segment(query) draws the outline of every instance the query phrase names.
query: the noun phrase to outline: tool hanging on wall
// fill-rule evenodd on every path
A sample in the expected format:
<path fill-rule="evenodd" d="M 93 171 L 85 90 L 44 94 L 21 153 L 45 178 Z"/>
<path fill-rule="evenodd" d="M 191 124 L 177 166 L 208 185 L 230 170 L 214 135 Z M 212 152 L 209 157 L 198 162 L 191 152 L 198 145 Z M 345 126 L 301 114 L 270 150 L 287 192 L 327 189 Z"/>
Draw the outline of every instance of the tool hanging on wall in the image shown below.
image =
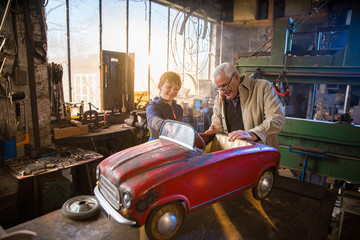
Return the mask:
<path fill-rule="evenodd" d="M 1 87 L 5 94 L 2 98 L 6 99 L 6 113 L 7 119 L 3 118 L 1 125 L 0 138 L 3 140 L 7 140 L 16 139 L 16 147 L 18 147 L 29 143 L 29 139 L 27 110 L 25 98 L 25 92 L 12 92 L 12 80 L 9 75 L 6 75 L 5 89 Z M 16 136 L 20 123 L 21 119 L 20 118 L 21 114 L 20 101 L 22 101 L 24 106 L 24 118 L 25 134 L 20 135 Z M 10 105 L 11 107 L 14 101 L 15 103 L 15 110 L 16 118 L 14 123 L 11 127 L 10 112 Z M 7 130 L 11 129 L 11 131 Z"/>
<path fill-rule="evenodd" d="M 289 103 L 290 99 L 290 95 L 291 91 L 286 77 L 284 72 L 282 71 L 281 70 L 278 77 L 274 83 L 274 88 L 282 103 L 285 103 L 287 106 Z M 281 86 L 280 85 L 280 84 L 283 85 L 283 83 L 279 81 L 279 80 L 281 76 L 283 76 L 285 81 L 286 85 L 285 91 L 281 92 L 280 87 L 283 89 L 285 87 Z M 278 85 L 280 86 L 277 86 Z"/>
<path fill-rule="evenodd" d="M 16 137 L 17 143 L 16 141 L 16 146 L 18 147 L 29 143 L 28 121 L 27 110 L 25 98 L 25 93 L 23 92 L 14 92 L 16 93 L 12 93 L 12 100 L 15 101 L 16 118 L 19 123 L 20 123 L 20 99 L 23 103 L 24 107 L 24 118 L 25 130 L 25 134 L 20 135 Z"/>
<path fill-rule="evenodd" d="M 126 108 L 125 105 L 125 94 L 122 94 L 122 105 L 121 112 L 124 113 L 128 110 Z"/>
<path fill-rule="evenodd" d="M 48 65 L 49 90 L 50 97 L 51 115 L 51 116 L 55 116 L 58 122 L 65 117 L 64 115 L 65 111 L 64 106 L 65 102 L 64 101 L 63 89 L 62 80 L 63 70 L 62 66 L 58 64 L 53 63 L 50 65 Z"/>
<path fill-rule="evenodd" d="M 23 100 L 25 97 L 25 93 L 23 92 L 15 92 L 11 94 L 12 100 L 15 101 L 15 107 L 16 117 L 17 121 L 20 121 L 20 100 Z"/>

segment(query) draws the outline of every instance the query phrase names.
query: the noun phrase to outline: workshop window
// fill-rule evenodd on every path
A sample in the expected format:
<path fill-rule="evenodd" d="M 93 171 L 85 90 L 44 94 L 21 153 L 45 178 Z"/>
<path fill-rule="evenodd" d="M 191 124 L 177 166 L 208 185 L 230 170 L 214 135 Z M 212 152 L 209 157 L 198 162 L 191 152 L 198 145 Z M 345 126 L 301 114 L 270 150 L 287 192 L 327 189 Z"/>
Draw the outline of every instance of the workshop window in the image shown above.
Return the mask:
<path fill-rule="evenodd" d="M 126 1 L 111 0 L 102 1 L 102 49 L 105 50 L 119 52 L 126 52 Z"/>
<path fill-rule="evenodd" d="M 181 62 L 183 58 L 183 44 L 184 40 L 183 36 L 179 39 L 176 37 L 181 27 L 180 25 L 180 21 L 176 19 L 180 17 L 180 15 L 184 15 L 184 13 L 178 11 L 173 9 L 170 9 L 170 20 L 169 25 L 170 23 L 169 34 L 169 66 L 169 70 L 174 71 L 180 73 L 182 72 Z"/>
<path fill-rule="evenodd" d="M 169 23 L 168 20 L 168 16 L 169 8 L 161 5 L 152 3 L 151 6 L 151 42 L 150 65 L 150 98 L 152 99 L 159 94 L 158 87 L 158 82 L 162 74 L 167 71 L 168 67 L 168 27 Z"/>
<path fill-rule="evenodd" d="M 290 83 L 289 86 L 291 93 L 289 99 L 288 99 L 281 97 L 281 101 L 285 103 L 286 103 L 285 113 L 287 117 L 307 118 L 307 119 L 311 118 L 311 112 L 312 90 L 314 86 L 314 84 L 295 83 Z"/>
<path fill-rule="evenodd" d="M 86 74 L 94 76 L 96 84 L 89 85 L 89 91 L 93 94 L 90 99 L 87 100 L 83 99 L 85 103 L 84 109 L 87 110 L 89 101 L 98 108 L 100 107 L 100 74 L 99 70 L 100 58 L 99 51 L 100 53 L 99 38 L 99 0 L 93 0 L 81 1 L 75 0 L 69 0 L 70 36 L 71 63 L 72 83 L 74 90 L 78 88 L 77 83 L 74 79 L 75 74 Z M 77 92 L 73 90 L 73 98 L 77 104 L 83 95 L 78 96 Z"/>
<path fill-rule="evenodd" d="M 74 97 L 74 102 L 81 103 L 79 102 L 84 101 L 85 103 L 91 103 L 93 104 L 97 107 L 93 100 L 93 96 L 95 95 L 94 89 L 97 89 L 97 78 L 96 74 L 85 74 L 77 73 L 75 74 L 74 75 L 74 93 L 75 99 Z M 88 104 L 86 104 L 86 109 L 90 108 Z"/>
<path fill-rule="evenodd" d="M 129 53 L 135 53 L 135 69 L 134 73 L 135 85 L 135 91 L 143 91 L 148 89 L 148 79 L 149 47 L 149 1 L 129 1 Z"/>
<path fill-rule="evenodd" d="M 134 79 L 135 91 L 146 91 L 151 88 L 151 98 L 158 94 L 157 84 L 161 74 L 168 70 L 174 71 L 180 74 L 189 94 L 197 94 L 199 79 L 209 79 L 210 23 L 193 15 L 185 20 L 185 13 L 146 0 L 142 1 L 122 1 L 110 0 L 102 2 L 102 49 L 110 51 L 135 53 L 135 60 Z M 61 63 L 64 69 L 63 80 L 63 85 L 65 101 L 69 101 L 68 58 L 68 50 L 70 55 L 70 64 L 72 95 L 72 99 L 75 104 L 80 100 L 85 100 L 85 111 L 88 105 L 85 99 L 80 99 L 84 95 L 77 91 L 80 87 L 74 76 L 83 75 L 94 76 L 94 83 L 86 90 L 94 94 L 90 102 L 100 108 L 100 73 L 99 69 L 100 59 L 100 46 L 99 41 L 100 37 L 99 22 L 99 0 L 83 1 L 69 0 L 69 12 L 70 48 L 67 44 L 66 0 L 52 0 L 46 6 L 46 14 L 48 26 L 48 34 L 49 62 Z M 127 2 L 129 9 L 128 23 L 126 18 Z M 150 39 L 150 57 L 149 54 L 149 35 Z M 128 24 L 128 33 L 125 28 Z"/>
<path fill-rule="evenodd" d="M 314 119 L 324 121 L 348 121 L 344 115 L 345 113 L 349 113 L 349 117 L 353 119 L 353 123 L 360 124 L 360 87 L 358 86 L 345 85 L 331 84 L 319 84 L 317 88 L 315 100 Z"/>
<path fill-rule="evenodd" d="M 100 49 L 99 44 L 99 0 L 83 1 L 70 0 L 69 5 L 70 47 L 72 99 L 74 103 L 79 103 L 83 100 L 87 103 L 88 99 L 83 99 L 83 91 L 79 91 L 82 87 L 83 83 L 77 82 L 78 76 L 88 75 L 94 77 L 93 83 L 89 85 L 87 91 L 93 94 L 89 100 L 94 105 L 100 108 L 100 81 L 99 64 L 100 64 L 99 53 Z M 65 101 L 69 101 L 70 97 L 69 95 L 68 62 L 68 55 L 66 19 L 66 5 L 64 0 L 50 0 L 45 8 L 48 28 L 48 62 L 54 62 L 62 65 L 63 69 L 63 88 Z M 85 110 L 89 109 L 86 103 Z"/>
<path fill-rule="evenodd" d="M 208 79 L 210 43 L 210 34 L 211 24 L 204 20 L 193 16 L 191 16 L 186 20 L 184 13 L 179 11 L 171 10 L 170 21 L 170 49 L 169 70 L 177 71 L 181 74 L 185 87 L 184 91 L 188 91 L 189 94 L 198 94 L 197 90 L 199 79 Z"/>
<path fill-rule="evenodd" d="M 68 65 L 67 48 L 67 41 L 66 18 L 66 6 L 64 0 L 52 0 L 47 3 L 45 10 L 45 14 L 47 25 L 47 43 L 48 47 L 47 54 L 49 63 L 53 62 L 62 65 L 63 69 L 63 75 L 62 79 L 64 94 L 65 101 L 69 101 Z"/>
<path fill-rule="evenodd" d="M 285 98 L 281 97 L 281 101 L 286 105 L 285 110 L 286 117 L 293 117 L 310 119 L 322 121 L 328 121 L 332 122 L 341 121 L 349 121 L 344 114 L 347 113 L 352 121 L 351 123 L 360 124 L 360 86 L 350 85 L 326 84 L 316 84 L 294 83 L 290 83 L 289 86 L 291 93 L 290 98 Z"/>

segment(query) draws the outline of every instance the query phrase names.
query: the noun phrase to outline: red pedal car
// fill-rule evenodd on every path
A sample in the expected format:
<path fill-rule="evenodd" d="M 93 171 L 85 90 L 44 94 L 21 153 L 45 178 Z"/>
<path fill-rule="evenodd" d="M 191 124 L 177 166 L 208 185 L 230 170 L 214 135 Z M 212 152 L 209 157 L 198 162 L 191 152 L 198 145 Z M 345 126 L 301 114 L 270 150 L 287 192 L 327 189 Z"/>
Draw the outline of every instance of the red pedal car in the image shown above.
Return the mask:
<path fill-rule="evenodd" d="M 145 231 L 150 239 L 169 239 L 175 236 L 184 221 L 186 213 L 190 213 L 204 207 L 243 191 L 252 188 L 253 196 L 260 201 L 268 195 L 272 189 L 274 177 L 277 173 L 280 159 L 280 152 L 276 149 L 262 144 L 241 140 L 229 142 L 226 135 L 217 134 L 215 135 L 197 134 L 190 125 L 179 122 L 168 120 L 163 124 L 159 139 L 142 144 L 119 152 L 102 161 L 99 165 L 96 172 L 98 183 L 94 190 L 102 208 L 107 216 L 113 218 L 120 223 L 138 226 L 145 225 Z"/>

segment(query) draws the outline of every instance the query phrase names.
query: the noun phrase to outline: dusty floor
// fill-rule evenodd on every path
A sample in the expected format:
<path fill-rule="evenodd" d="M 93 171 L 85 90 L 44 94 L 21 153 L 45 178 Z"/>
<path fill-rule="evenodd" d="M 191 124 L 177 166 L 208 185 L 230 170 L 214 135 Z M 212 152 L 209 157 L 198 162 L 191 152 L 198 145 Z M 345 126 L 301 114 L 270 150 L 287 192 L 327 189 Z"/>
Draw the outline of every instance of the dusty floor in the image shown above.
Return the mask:
<path fill-rule="evenodd" d="M 335 200 L 335 196 L 324 188 L 310 183 L 302 183 L 294 179 L 278 177 L 273 190 L 269 197 L 261 202 L 254 199 L 250 190 L 237 195 L 187 215 L 183 226 L 176 239 L 256 239 L 321 239 L 326 238 Z M 98 239 L 110 240 L 115 239 L 147 239 L 144 228 L 136 228 L 119 224 L 113 220 L 107 220 L 102 213 L 91 219 L 83 221 L 76 221 L 68 219 L 61 214 L 61 209 L 7 230 L 7 232 L 23 229 L 34 231 L 39 235 L 36 239 L 75 239 L 79 240 Z"/>

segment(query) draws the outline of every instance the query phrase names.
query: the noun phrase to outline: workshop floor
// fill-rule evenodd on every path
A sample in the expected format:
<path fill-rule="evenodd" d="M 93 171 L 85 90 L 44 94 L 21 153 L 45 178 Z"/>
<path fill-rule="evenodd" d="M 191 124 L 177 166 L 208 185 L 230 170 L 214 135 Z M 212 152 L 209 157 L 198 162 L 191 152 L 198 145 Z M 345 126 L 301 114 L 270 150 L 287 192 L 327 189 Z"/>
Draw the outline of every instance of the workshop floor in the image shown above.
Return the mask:
<path fill-rule="evenodd" d="M 270 196 L 262 202 L 255 200 L 249 190 L 188 215 L 183 226 L 178 235 L 177 239 L 249 239 L 326 239 L 331 219 L 331 215 L 336 197 L 323 187 L 314 184 L 306 183 L 284 177 L 278 177 L 274 188 Z M 8 229 L 7 232 L 12 232 L 18 230 L 31 230 L 38 234 L 37 239 L 75 239 L 79 240 L 98 239 L 129 239 L 147 239 L 144 228 L 133 228 L 129 226 L 119 224 L 113 220 L 107 220 L 102 213 L 91 219 L 83 221 L 76 221 L 68 219 L 61 214 L 61 210 L 57 210 L 41 217 Z"/>

